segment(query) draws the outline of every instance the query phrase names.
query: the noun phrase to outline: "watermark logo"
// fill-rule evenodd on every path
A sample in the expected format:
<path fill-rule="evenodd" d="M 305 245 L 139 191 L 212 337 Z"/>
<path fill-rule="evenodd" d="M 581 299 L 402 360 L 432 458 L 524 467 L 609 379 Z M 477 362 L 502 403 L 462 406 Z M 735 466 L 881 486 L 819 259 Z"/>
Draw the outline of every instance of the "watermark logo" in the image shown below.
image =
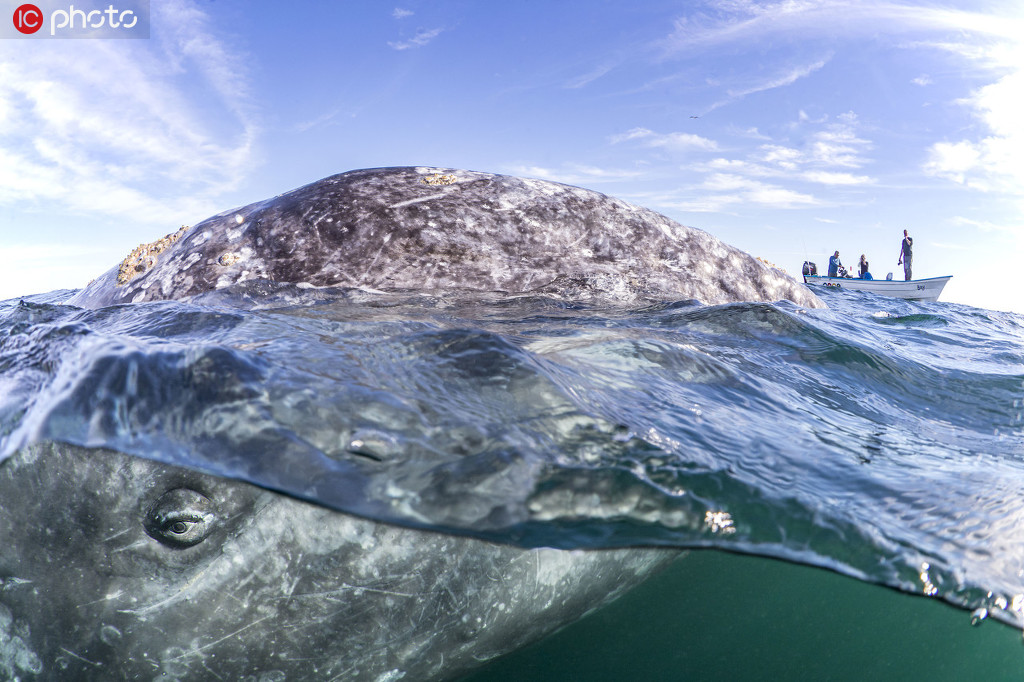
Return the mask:
<path fill-rule="evenodd" d="M 14 11 L 13 22 L 16 29 L 23 34 L 30 35 L 38 31 L 43 26 L 43 14 L 39 7 L 32 4 L 23 4 Z"/>
<path fill-rule="evenodd" d="M 14 10 L 11 23 L 0 31 L 0 38 L 149 38 L 149 0 L 119 0 L 115 2 L 90 0 L 67 5 L 55 0 L 50 3 L 19 3 Z"/>

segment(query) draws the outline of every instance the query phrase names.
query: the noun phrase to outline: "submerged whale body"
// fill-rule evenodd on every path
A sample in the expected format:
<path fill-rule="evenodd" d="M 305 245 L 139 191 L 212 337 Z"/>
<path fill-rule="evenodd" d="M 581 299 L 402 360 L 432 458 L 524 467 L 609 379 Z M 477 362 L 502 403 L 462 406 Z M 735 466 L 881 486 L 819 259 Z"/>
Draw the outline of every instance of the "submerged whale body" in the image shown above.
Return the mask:
<path fill-rule="evenodd" d="M 215 216 L 150 244 L 141 245 L 120 264 L 84 288 L 69 303 L 86 307 L 187 297 L 255 279 L 317 287 L 353 287 L 369 289 L 438 291 L 463 290 L 542 294 L 603 301 L 632 301 L 638 298 L 695 299 L 708 304 L 787 299 L 810 308 L 822 305 L 802 284 L 703 231 L 683 226 L 664 216 L 593 191 L 545 181 L 460 170 L 402 167 L 352 171 L 332 176 L 274 198 Z"/>
<path fill-rule="evenodd" d="M 524 549 L 367 521 L 247 484 L 105 450 L 44 442 L 24 449 L 0 464 L 0 680 L 310 680 L 423 680 L 452 678 L 575 620 L 628 588 L 678 554 L 672 550 L 605 550 L 581 552 L 547 549 Z"/>

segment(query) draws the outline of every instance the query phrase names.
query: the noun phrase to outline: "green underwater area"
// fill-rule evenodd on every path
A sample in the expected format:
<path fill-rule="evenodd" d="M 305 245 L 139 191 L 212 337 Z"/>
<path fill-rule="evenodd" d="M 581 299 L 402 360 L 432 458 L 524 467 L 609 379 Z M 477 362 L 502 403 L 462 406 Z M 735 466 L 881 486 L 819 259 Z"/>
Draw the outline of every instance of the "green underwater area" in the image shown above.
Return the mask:
<path fill-rule="evenodd" d="M 462 682 L 648 680 L 898 680 L 903 681 L 1024 680 L 1024 641 L 1021 630 L 989 619 L 972 626 L 970 613 L 931 598 L 903 593 L 812 567 L 764 558 L 701 550 L 689 552 L 669 568 L 610 605 L 538 643 L 499 659 Z"/>

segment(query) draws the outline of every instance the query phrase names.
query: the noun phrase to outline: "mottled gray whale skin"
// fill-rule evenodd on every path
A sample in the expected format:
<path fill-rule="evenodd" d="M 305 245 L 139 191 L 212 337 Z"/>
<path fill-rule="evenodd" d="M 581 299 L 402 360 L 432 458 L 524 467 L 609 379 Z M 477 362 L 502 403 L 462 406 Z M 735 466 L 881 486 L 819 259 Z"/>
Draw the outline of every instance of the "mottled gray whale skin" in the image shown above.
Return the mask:
<path fill-rule="evenodd" d="M 589 190 L 545 181 L 452 169 L 401 167 L 352 171 L 332 176 L 279 196 L 210 218 L 185 231 L 139 248 L 123 263 L 88 285 L 69 302 L 84 307 L 187 297 L 255 278 L 320 288 L 326 286 L 434 291 L 463 290 L 545 294 L 600 301 L 631 301 L 646 298 L 675 300 L 694 299 L 707 303 L 789 300 L 809 308 L 824 305 L 804 285 L 705 232 L 679 224 L 662 215 Z"/>
<path fill-rule="evenodd" d="M 236 680 L 240 681 L 333 680 L 428 680 L 452 678 L 574 620 L 616 596 L 677 555 L 673 550 L 640 549 L 575 552 L 547 549 L 527 550 L 470 539 L 401 528 L 364 520 L 249 485 L 110 451 L 43 442 L 23 449 L 0 466 L 0 680 Z"/>

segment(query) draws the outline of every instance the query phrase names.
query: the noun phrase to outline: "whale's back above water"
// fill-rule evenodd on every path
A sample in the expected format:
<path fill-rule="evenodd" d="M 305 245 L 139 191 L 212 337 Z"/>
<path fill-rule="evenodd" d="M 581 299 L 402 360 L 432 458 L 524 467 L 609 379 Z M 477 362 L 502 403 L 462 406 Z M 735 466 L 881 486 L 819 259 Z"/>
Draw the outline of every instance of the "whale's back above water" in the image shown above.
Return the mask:
<path fill-rule="evenodd" d="M 698 300 L 710 304 L 787 299 L 804 306 L 818 307 L 821 302 L 800 283 L 705 232 L 679 224 L 662 215 L 597 192 L 551 182 L 461 170 L 405 167 L 359 170 L 332 176 L 279 196 L 216 216 L 133 251 L 124 262 L 85 287 L 70 303 L 87 307 L 185 297 L 255 279 L 320 287 L 331 286 L 386 290 L 453 291 L 458 290 L 545 294 L 605 302 L 643 299 Z"/>

